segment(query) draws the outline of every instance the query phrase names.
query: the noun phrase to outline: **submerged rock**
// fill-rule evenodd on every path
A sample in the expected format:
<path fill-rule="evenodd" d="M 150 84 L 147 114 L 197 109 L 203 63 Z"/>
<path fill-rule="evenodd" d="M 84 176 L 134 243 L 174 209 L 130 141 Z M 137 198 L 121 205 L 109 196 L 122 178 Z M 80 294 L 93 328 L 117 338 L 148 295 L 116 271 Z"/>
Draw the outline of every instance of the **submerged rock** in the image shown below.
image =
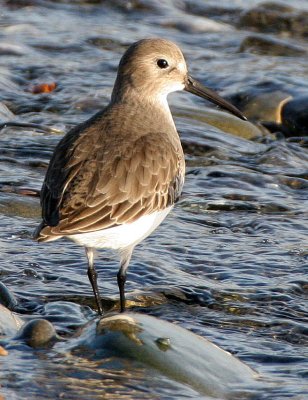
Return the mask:
<path fill-rule="evenodd" d="M 244 114 L 249 120 L 256 121 L 268 121 L 277 123 L 281 123 L 281 109 L 284 103 L 290 100 L 293 97 L 290 94 L 282 90 L 268 89 L 264 91 L 261 91 L 257 89 L 252 89 L 241 93 L 235 98 L 231 100 L 241 109 Z"/>
<path fill-rule="evenodd" d="M 240 46 L 239 52 L 247 52 L 260 55 L 281 56 L 288 57 L 292 57 L 301 56 L 307 54 L 307 50 L 299 46 L 290 44 L 285 41 L 275 39 L 267 37 L 260 35 L 261 36 L 254 35 L 250 35 L 243 40 Z"/>
<path fill-rule="evenodd" d="M 7 308 L 11 310 L 15 308 L 17 304 L 17 301 L 13 293 L 1 282 L 0 283 L 0 304 Z"/>
<path fill-rule="evenodd" d="M 296 137 L 299 139 L 304 136 L 308 136 L 308 96 L 304 95 L 294 98 L 283 93 L 277 92 L 275 97 L 273 93 L 269 93 L 258 96 L 255 100 L 251 100 L 253 110 L 255 113 L 254 117 L 256 117 L 256 112 L 260 109 L 259 118 L 262 116 L 262 124 L 270 131 L 274 133 L 280 132 L 286 137 Z M 247 105 L 243 107 L 246 111 L 246 115 L 251 116 L 250 108 L 249 107 L 250 103 L 247 103 Z M 266 103 L 272 105 L 272 113 L 266 111 L 267 106 Z M 282 99 L 278 101 L 280 97 Z"/>
<path fill-rule="evenodd" d="M 192 119 L 198 121 L 204 122 L 221 130 L 222 131 L 241 138 L 248 139 L 255 139 L 263 136 L 267 133 L 265 131 L 248 121 L 244 121 L 228 113 L 227 113 L 213 109 L 208 109 L 205 111 L 201 111 L 194 109 L 190 109 L 186 106 L 185 109 L 177 109 L 174 113 L 175 116 L 187 118 Z"/>
<path fill-rule="evenodd" d="M 0 356 L 7 356 L 8 355 L 8 351 L 4 348 L 1 346 L 0 347 Z"/>
<path fill-rule="evenodd" d="M 57 339 L 57 335 L 55 329 L 52 324 L 48 321 L 44 319 L 34 319 L 24 325 L 16 338 L 17 339 L 25 341 L 25 343 L 34 348 L 41 348 L 50 346 L 54 344 Z"/>
<path fill-rule="evenodd" d="M 308 95 L 304 95 L 293 99 L 287 102 L 282 106 L 281 111 L 281 124 L 289 134 L 289 136 L 301 136 L 308 135 Z"/>
<path fill-rule="evenodd" d="M 30 218 L 39 218 L 41 213 L 40 209 L 39 200 L 38 198 L 31 195 L 27 195 L 27 193 L 20 193 L 20 196 L 12 194 L 2 192 L 2 195 L 0 207 L 0 214 L 11 216 L 16 216 Z M 0 191 L 3 189 L 0 186 Z"/>
<path fill-rule="evenodd" d="M 76 339 L 74 347 L 87 347 L 95 350 L 97 355 L 104 357 L 114 356 L 126 359 L 132 359 L 156 369 L 172 379 L 190 386 L 201 393 L 225 397 L 234 391 L 242 391 L 244 387 L 256 385 L 257 374 L 250 368 L 229 353 L 221 349 L 207 340 L 191 332 L 176 325 L 147 315 L 132 313 L 126 313 L 103 317 L 95 323 L 90 323 L 82 332 L 80 337 Z"/>
<path fill-rule="evenodd" d="M 308 37 L 308 12 L 300 10 L 297 10 L 292 7 L 273 2 L 265 2 L 243 13 L 240 18 L 238 24 L 238 28 L 249 28 L 258 32 L 283 34 L 285 36 Z"/>
<path fill-rule="evenodd" d="M 21 328 L 24 323 L 17 315 L 12 312 L 2 305 L 0 303 L 0 336 L 8 336 L 15 335 L 20 328 Z"/>
<path fill-rule="evenodd" d="M 10 311 L 15 308 L 17 304 L 17 300 L 11 291 L 0 281 L 0 336 L 7 336 L 16 334 L 24 322 L 14 313 Z"/>

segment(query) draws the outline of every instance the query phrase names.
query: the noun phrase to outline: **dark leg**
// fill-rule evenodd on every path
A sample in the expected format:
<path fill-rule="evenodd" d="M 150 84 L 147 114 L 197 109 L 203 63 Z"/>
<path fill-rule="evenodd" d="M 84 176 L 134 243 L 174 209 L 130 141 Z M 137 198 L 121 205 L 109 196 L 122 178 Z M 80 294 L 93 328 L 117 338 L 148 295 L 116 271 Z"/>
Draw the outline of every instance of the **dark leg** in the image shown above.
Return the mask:
<path fill-rule="evenodd" d="M 91 248 L 86 248 L 88 247 L 85 248 L 88 261 L 88 272 L 87 270 L 88 277 L 91 283 L 95 298 L 98 309 L 98 311 L 99 315 L 103 315 L 103 310 L 101 300 L 97 283 L 97 274 L 94 265 L 94 258 L 93 249 Z"/>
<path fill-rule="evenodd" d="M 133 249 L 129 249 L 124 252 L 122 252 L 121 257 L 121 265 L 117 275 L 117 280 L 119 289 L 120 297 L 120 312 L 124 312 L 126 307 L 125 306 L 125 291 L 126 273 L 132 253 Z"/>
<path fill-rule="evenodd" d="M 126 271 L 123 271 L 121 267 L 117 275 L 117 280 L 119 289 L 120 297 L 120 312 L 124 312 L 125 310 L 125 289 L 126 275 Z"/>

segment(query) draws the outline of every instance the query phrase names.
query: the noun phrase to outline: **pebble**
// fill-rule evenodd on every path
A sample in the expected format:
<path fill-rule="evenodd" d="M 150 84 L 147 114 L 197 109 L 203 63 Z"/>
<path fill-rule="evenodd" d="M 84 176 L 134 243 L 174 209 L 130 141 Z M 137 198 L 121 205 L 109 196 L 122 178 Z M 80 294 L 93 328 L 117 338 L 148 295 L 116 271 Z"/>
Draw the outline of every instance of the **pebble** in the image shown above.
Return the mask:
<path fill-rule="evenodd" d="M 308 37 L 308 12 L 302 10 L 298 10 L 292 7 L 273 2 L 265 2 L 250 9 L 242 14 L 238 22 L 238 27 L 240 28 L 251 29 L 258 32 L 279 34 L 286 37 Z"/>
<path fill-rule="evenodd" d="M 25 324 L 20 331 L 15 339 L 20 339 L 24 341 L 28 345 L 33 348 L 42 348 L 49 347 L 57 341 L 57 335 L 54 326 L 48 321 L 44 319 L 33 319 Z"/>

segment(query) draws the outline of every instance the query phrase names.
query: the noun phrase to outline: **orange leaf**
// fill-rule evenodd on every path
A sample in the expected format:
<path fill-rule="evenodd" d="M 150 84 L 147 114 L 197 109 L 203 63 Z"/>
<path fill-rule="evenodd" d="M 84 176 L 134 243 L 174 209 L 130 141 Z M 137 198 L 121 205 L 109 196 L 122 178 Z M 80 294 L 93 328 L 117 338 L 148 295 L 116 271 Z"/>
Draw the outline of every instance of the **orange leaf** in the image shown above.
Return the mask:
<path fill-rule="evenodd" d="M 43 83 L 32 86 L 30 91 L 34 94 L 47 93 L 52 92 L 57 86 L 58 85 L 54 82 L 50 83 Z"/>

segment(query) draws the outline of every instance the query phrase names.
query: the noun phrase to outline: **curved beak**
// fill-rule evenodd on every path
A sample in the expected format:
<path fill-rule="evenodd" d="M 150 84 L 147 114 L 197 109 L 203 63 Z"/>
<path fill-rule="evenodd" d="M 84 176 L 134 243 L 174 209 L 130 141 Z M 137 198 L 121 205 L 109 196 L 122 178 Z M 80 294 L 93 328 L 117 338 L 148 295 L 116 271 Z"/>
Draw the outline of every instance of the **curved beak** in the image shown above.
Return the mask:
<path fill-rule="evenodd" d="M 243 120 L 248 120 L 237 108 L 227 101 L 225 100 L 212 90 L 207 88 L 197 81 L 191 77 L 187 76 L 184 89 L 185 90 L 200 97 L 208 100 L 213 103 L 230 112 L 239 118 Z"/>

